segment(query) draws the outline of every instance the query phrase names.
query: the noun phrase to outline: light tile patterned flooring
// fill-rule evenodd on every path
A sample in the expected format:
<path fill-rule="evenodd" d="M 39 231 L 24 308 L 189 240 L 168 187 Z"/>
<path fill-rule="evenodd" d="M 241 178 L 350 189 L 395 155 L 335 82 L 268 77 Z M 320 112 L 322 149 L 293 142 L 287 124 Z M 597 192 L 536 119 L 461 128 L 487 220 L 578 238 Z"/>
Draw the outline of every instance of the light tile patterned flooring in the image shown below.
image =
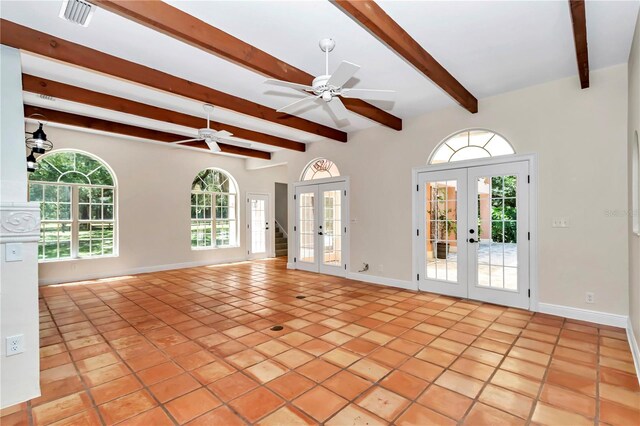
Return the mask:
<path fill-rule="evenodd" d="M 640 392 L 624 330 L 464 300 L 371 285 L 333 277 L 286 270 L 282 259 L 171 271 L 41 289 L 41 369 L 42 397 L 1 411 L 0 424 L 118 424 L 156 426 L 177 424 L 230 426 L 244 424 L 276 425 L 323 424 L 329 425 L 534 424 L 564 425 L 601 424 L 640 425 Z M 276 323 L 284 326 L 283 331 L 270 331 Z"/>

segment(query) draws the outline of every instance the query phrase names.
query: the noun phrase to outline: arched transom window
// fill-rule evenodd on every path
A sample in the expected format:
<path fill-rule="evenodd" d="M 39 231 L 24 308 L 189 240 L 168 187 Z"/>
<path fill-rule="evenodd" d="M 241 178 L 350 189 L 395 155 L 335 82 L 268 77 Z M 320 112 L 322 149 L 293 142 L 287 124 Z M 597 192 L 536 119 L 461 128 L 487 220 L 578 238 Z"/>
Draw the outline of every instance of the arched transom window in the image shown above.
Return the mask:
<path fill-rule="evenodd" d="M 341 176 L 337 166 L 331 161 L 325 158 L 320 158 L 312 161 L 306 166 L 303 172 L 301 177 L 301 181 L 304 181 L 318 179 L 334 177 Z"/>
<path fill-rule="evenodd" d="M 436 148 L 430 157 L 429 164 L 435 164 L 498 156 L 512 154 L 516 153 L 508 141 L 498 134 L 487 130 L 467 130 L 456 134 L 443 141 Z"/>
<path fill-rule="evenodd" d="M 238 245 L 237 196 L 238 190 L 234 179 L 227 173 L 218 169 L 209 168 L 200 172 L 193 181 L 191 195 L 191 244 L 192 248 L 230 247 Z"/>
<path fill-rule="evenodd" d="M 114 176 L 106 164 L 98 158 L 88 154 L 69 150 L 57 150 L 38 158 L 38 169 L 29 175 L 29 200 L 41 202 L 41 233 L 38 252 L 39 260 L 48 260 L 97 257 L 116 254 L 116 185 Z"/>

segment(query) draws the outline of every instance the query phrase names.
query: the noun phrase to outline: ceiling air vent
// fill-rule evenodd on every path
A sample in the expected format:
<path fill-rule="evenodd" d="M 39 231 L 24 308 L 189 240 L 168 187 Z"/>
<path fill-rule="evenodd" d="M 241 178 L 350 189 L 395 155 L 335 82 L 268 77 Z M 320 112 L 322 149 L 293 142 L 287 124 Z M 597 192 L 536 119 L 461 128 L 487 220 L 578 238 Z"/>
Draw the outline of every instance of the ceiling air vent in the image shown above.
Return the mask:
<path fill-rule="evenodd" d="M 94 6 L 90 3 L 80 0 L 64 0 L 62 6 L 59 16 L 68 21 L 87 27 L 90 21 L 94 11 Z"/>
<path fill-rule="evenodd" d="M 42 99 L 45 100 L 50 101 L 54 101 L 57 100 L 53 97 L 48 95 L 42 94 L 37 95 Z"/>

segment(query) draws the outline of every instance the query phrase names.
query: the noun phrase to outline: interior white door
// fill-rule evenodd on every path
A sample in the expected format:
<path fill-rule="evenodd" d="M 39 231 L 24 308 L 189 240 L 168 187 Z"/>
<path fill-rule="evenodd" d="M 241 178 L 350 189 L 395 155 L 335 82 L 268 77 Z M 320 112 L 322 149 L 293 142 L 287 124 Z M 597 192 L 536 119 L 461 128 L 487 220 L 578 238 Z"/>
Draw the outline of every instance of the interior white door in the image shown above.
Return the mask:
<path fill-rule="evenodd" d="M 313 272 L 319 272 L 318 251 L 318 234 L 319 230 L 318 223 L 318 185 L 296 186 L 295 197 L 296 219 L 295 229 L 296 243 L 296 255 L 295 260 L 297 269 L 305 270 Z"/>
<path fill-rule="evenodd" d="M 419 242 L 421 250 L 419 274 L 419 290 L 460 297 L 467 297 L 468 292 L 466 275 L 467 271 L 466 257 L 467 245 L 465 234 L 467 216 L 466 211 L 466 196 L 467 174 L 465 169 L 457 169 L 424 173 L 419 173 L 419 218 L 421 226 L 418 232 Z"/>
<path fill-rule="evenodd" d="M 318 234 L 319 240 L 317 245 L 319 258 L 319 272 L 333 275 L 346 276 L 346 264 L 344 260 L 346 237 L 346 191 L 344 182 L 336 182 L 317 185 L 319 189 L 318 193 L 320 202 L 320 206 L 318 210 L 319 218 L 318 222 L 319 226 Z"/>
<path fill-rule="evenodd" d="M 468 168 L 468 240 L 476 242 L 468 244 L 468 258 L 469 298 L 504 305 L 529 309 L 529 163 L 525 161 Z"/>
<path fill-rule="evenodd" d="M 247 212 L 248 240 L 248 252 L 250 259 L 269 257 L 272 252 L 272 242 L 269 221 L 269 194 L 248 194 L 247 198 L 248 206 Z"/>
<path fill-rule="evenodd" d="M 527 309 L 529 308 L 529 202 L 529 163 L 524 161 L 463 168 L 418 173 L 419 262 L 419 290 Z"/>

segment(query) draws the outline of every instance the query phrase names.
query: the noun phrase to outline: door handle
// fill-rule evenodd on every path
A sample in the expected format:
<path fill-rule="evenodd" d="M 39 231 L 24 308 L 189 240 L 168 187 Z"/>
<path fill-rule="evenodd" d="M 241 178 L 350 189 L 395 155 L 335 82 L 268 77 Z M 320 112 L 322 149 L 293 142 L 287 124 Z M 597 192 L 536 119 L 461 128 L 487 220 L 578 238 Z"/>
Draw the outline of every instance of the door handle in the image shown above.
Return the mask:
<path fill-rule="evenodd" d="M 480 241 L 478 240 L 473 239 L 475 238 L 469 238 L 468 241 L 470 243 L 475 243 Z"/>
<path fill-rule="evenodd" d="M 322 236 L 323 234 L 323 232 L 317 232 L 319 233 L 317 234 Z"/>

